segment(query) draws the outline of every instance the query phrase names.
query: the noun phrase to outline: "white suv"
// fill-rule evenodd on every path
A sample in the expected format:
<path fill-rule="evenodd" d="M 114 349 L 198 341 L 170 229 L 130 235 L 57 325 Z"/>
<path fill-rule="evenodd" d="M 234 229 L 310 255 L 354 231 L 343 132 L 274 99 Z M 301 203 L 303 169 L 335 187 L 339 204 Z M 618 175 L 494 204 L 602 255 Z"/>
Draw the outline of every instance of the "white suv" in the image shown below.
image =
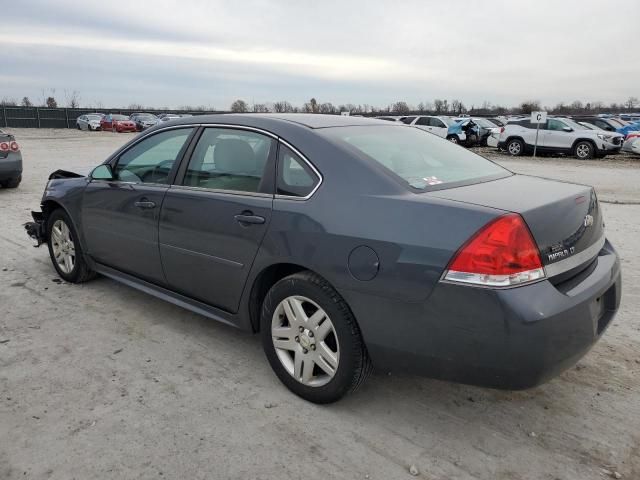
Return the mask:
<path fill-rule="evenodd" d="M 411 122 L 403 121 L 408 124 L 424 130 L 446 139 L 454 143 L 459 143 L 463 144 L 467 143 L 467 135 L 465 130 L 461 124 L 450 117 L 444 116 L 432 116 L 420 115 L 414 117 L 408 117 L 407 120 L 411 118 Z"/>
<path fill-rule="evenodd" d="M 603 158 L 607 153 L 616 153 L 621 149 L 623 137 L 621 134 L 609 132 L 590 130 L 568 118 L 548 118 L 547 123 L 540 125 L 537 147 L 537 151 L 541 153 L 560 153 L 574 156 L 579 159 L 589 159 L 595 157 Z M 531 124 L 528 118 L 509 122 L 501 131 L 497 148 L 506 150 L 510 155 L 515 156 L 533 152 L 536 134 L 536 124 Z"/>

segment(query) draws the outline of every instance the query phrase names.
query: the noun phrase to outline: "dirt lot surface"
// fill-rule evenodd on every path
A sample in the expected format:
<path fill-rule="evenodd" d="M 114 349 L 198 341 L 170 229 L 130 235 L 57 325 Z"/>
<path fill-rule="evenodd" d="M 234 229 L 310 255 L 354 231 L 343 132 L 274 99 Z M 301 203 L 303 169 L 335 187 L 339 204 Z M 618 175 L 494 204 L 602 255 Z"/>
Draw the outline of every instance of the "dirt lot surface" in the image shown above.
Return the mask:
<path fill-rule="evenodd" d="M 518 172 L 594 184 L 603 202 L 604 206 L 608 235 L 622 256 L 624 289 L 621 311 L 601 341 L 576 366 L 542 387 L 518 393 L 484 389 L 401 375 L 375 374 L 359 392 L 331 406 L 316 406 L 296 398 L 280 384 L 266 362 L 258 337 L 239 332 L 104 278 L 78 286 L 59 282 L 44 248 L 34 249 L 21 228 L 31 209 L 37 208 L 48 173 L 58 168 L 86 168 L 98 163 L 132 135 L 53 130 L 13 130 L 22 146 L 25 165 L 24 181 L 18 190 L 0 190 L 0 479 L 255 479 L 394 479 L 413 478 L 408 469 L 414 465 L 422 479 L 612 479 L 616 471 L 625 479 L 640 480 L 640 256 L 636 250 L 640 233 L 640 162 L 627 157 L 604 161 L 582 162 L 563 159 L 511 159 L 492 153 L 492 158 Z"/>

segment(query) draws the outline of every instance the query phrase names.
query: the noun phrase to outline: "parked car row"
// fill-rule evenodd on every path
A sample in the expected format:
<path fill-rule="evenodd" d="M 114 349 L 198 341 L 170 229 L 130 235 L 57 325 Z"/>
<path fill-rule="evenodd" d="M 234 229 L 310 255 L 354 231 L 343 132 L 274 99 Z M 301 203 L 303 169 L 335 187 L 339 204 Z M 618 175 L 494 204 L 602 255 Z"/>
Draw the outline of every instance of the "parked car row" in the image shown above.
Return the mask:
<path fill-rule="evenodd" d="M 117 114 L 90 113 L 79 116 L 76 120 L 76 126 L 78 130 L 96 131 L 100 130 L 118 132 L 138 132 L 144 130 L 153 126 L 160 122 L 164 122 L 184 117 L 190 117 L 190 114 L 175 114 L 169 113 L 157 115 L 149 113 L 140 112 L 134 113 L 129 116 Z"/>
<path fill-rule="evenodd" d="M 463 145 L 469 147 L 480 145 L 486 145 L 489 137 L 493 129 L 501 127 L 504 123 L 497 118 L 461 117 L 423 115 L 416 115 L 414 116 L 380 116 L 375 118 L 383 120 L 405 123 L 430 132 L 447 139 L 454 143 Z"/>

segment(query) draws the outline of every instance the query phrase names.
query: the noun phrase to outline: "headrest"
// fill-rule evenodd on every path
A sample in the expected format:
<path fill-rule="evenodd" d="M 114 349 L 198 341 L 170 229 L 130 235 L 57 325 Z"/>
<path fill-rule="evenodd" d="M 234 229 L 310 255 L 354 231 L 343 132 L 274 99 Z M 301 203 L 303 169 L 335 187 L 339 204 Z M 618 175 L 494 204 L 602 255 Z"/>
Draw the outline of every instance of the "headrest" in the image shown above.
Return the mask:
<path fill-rule="evenodd" d="M 216 144 L 214 152 L 214 158 L 216 169 L 225 172 L 243 173 L 254 174 L 256 171 L 256 160 L 254 152 L 250 145 L 246 141 L 238 139 L 223 139 Z"/>

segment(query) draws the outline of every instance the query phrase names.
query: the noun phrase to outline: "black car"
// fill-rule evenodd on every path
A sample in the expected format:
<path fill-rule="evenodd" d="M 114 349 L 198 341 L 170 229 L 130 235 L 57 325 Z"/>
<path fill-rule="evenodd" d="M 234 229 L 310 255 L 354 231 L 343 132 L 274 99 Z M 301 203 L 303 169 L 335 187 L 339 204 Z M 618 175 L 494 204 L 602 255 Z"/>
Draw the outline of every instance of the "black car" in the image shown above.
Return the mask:
<path fill-rule="evenodd" d="M 444 379 L 502 388 L 527 388 L 543 382 L 577 362 L 604 332 L 620 306 L 620 260 L 605 236 L 601 207 L 592 187 L 518 175 L 428 132 L 398 123 L 342 115 L 203 115 L 153 127 L 115 152 L 88 176 L 59 170 L 51 174 L 40 207 L 26 231 L 39 243 L 47 242 L 54 269 L 67 282 L 85 282 L 98 273 L 219 321 L 261 335 L 266 355 L 280 381 L 301 397 L 319 403 L 333 402 L 362 383 L 371 369 L 410 371 Z"/>

